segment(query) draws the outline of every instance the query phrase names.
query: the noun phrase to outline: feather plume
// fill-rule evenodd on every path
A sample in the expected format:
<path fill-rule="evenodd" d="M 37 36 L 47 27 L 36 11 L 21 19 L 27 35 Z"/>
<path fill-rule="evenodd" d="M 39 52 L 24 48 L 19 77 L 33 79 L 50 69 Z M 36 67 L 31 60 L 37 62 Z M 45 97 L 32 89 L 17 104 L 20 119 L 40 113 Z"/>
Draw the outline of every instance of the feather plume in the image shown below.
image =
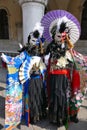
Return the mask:
<path fill-rule="evenodd" d="M 57 26 L 57 32 L 58 30 L 61 34 L 60 30 L 61 31 L 63 32 L 66 26 L 66 24 L 68 20 L 69 19 L 65 16 L 63 17 L 58 19 Z"/>
<path fill-rule="evenodd" d="M 44 29 L 43 25 L 42 27 L 40 22 L 38 22 L 37 24 L 36 22 L 35 28 L 34 26 L 33 32 L 37 30 L 40 34 L 40 38 L 42 36 Z"/>

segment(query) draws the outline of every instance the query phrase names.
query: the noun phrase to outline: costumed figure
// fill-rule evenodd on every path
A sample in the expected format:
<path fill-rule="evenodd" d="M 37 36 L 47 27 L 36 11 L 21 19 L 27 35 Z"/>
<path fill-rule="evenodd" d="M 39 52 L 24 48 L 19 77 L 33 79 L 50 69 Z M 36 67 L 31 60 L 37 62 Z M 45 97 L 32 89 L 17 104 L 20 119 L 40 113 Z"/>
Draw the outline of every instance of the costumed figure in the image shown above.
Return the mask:
<path fill-rule="evenodd" d="M 44 115 L 46 106 L 45 105 L 46 101 L 45 103 L 46 98 L 45 95 L 44 76 L 46 69 L 46 67 L 41 58 L 40 55 L 42 55 L 43 51 L 43 47 L 41 39 L 42 39 L 42 35 L 43 29 L 40 25 L 41 24 L 37 24 L 38 27 L 40 27 L 40 31 L 39 32 L 36 26 L 35 27 L 32 33 L 29 34 L 28 41 L 29 43 L 27 44 L 19 50 L 20 54 L 15 57 L 8 56 L 2 53 L 1 58 L 2 56 L 2 60 L 6 63 L 8 72 L 7 75 L 6 97 L 5 110 L 5 126 L 6 130 L 11 130 L 17 126 L 21 121 L 21 120 L 23 116 L 26 120 L 27 125 L 29 126 L 29 122 L 36 122 L 36 121 L 41 119 Z"/>
<path fill-rule="evenodd" d="M 73 47 L 74 47 L 74 43 L 76 43 L 80 36 L 81 28 L 80 30 L 80 25 L 78 21 L 73 15 L 66 11 L 62 10 L 55 10 L 49 12 L 43 16 L 41 23 L 42 23 L 42 26 L 44 26 L 44 31 L 43 35 L 47 43 L 49 43 L 48 45 L 45 53 L 48 58 L 48 76 L 47 80 L 48 86 L 47 85 L 48 91 L 48 98 L 49 116 L 50 122 L 55 123 L 57 124 L 59 128 L 63 126 L 65 126 L 66 130 L 68 127 L 68 122 L 71 121 L 75 122 L 76 124 L 78 121 L 77 114 L 82 101 L 83 95 L 81 91 L 80 90 L 80 75 L 78 70 L 77 70 L 75 62 L 77 62 L 76 58 L 74 58 Z"/>
<path fill-rule="evenodd" d="M 25 113 L 24 115 L 26 119 L 27 124 L 28 126 L 29 122 L 31 123 L 35 123 L 41 119 L 46 116 L 46 103 L 45 88 L 46 90 L 45 81 L 45 77 L 46 67 L 41 56 L 43 55 L 44 47 L 43 49 L 44 44 L 44 40 L 42 36 L 43 31 L 43 27 L 39 24 L 41 23 L 37 23 L 33 31 L 33 32 L 30 33 L 28 37 L 28 42 L 24 47 L 19 50 L 19 52 L 26 51 L 28 55 L 20 68 L 19 73 L 19 78 L 21 83 L 23 84 L 24 88 L 24 109 Z"/>

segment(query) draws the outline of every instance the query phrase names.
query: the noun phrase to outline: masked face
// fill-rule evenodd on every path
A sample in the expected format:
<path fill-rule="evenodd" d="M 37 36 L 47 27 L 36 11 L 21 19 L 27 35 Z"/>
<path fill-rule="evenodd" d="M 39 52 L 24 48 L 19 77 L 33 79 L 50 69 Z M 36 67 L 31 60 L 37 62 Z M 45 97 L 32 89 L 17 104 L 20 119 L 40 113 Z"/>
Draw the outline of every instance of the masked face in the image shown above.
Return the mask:
<path fill-rule="evenodd" d="M 39 39 L 34 37 L 31 33 L 29 42 L 32 47 L 35 46 L 37 46 L 39 43 Z"/>
<path fill-rule="evenodd" d="M 58 32 L 57 34 L 57 31 L 54 38 L 55 42 L 62 42 L 62 44 L 65 40 L 66 38 L 66 33 L 65 32 L 61 33 Z"/>

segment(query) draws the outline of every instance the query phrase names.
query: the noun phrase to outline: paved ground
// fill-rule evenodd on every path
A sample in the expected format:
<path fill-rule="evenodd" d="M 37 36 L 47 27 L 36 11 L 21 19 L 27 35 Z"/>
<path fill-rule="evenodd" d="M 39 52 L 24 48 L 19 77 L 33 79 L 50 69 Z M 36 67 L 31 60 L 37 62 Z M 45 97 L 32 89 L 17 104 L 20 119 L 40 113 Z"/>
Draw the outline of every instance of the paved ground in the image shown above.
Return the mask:
<path fill-rule="evenodd" d="M 5 85 L 6 77 L 6 69 L 5 69 L 0 66 L 0 130 L 5 130 L 4 127 L 4 122 L 5 114 L 4 110 L 5 104 L 5 91 L 6 83 Z M 75 124 L 73 123 L 69 125 L 69 129 L 67 130 L 87 130 L 87 98 L 85 98 L 85 100 L 83 102 L 82 106 L 78 115 L 79 121 L 80 119 L 79 123 Z M 57 130 L 59 129 L 55 126 L 49 123 L 48 119 L 44 120 L 41 120 L 43 121 L 37 123 L 36 125 L 30 125 L 30 127 L 27 127 L 23 121 L 17 128 L 13 129 L 15 130 Z"/>

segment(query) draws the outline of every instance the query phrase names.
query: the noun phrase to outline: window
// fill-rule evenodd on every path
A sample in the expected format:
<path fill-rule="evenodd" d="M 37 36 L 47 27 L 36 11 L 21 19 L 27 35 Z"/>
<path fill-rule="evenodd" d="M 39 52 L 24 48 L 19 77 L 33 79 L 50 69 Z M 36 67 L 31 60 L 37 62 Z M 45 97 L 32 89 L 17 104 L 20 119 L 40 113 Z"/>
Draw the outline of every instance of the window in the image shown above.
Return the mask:
<path fill-rule="evenodd" d="M 8 17 L 7 13 L 5 9 L 0 9 L 0 39 L 9 39 L 9 32 L 8 29 L 9 31 L 8 27 L 9 29 L 8 24 Z"/>

